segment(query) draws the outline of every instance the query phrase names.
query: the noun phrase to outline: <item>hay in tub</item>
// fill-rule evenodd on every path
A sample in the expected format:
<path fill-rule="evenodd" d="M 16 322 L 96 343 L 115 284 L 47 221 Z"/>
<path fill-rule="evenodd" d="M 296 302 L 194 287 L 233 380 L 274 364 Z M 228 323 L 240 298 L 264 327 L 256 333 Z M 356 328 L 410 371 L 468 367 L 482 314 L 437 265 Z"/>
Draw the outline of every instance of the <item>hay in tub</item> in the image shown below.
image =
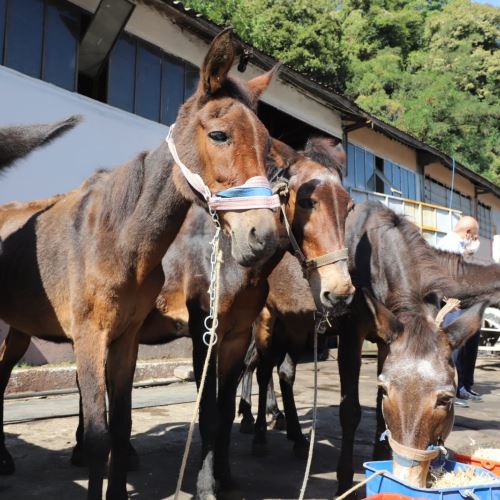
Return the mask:
<path fill-rule="evenodd" d="M 472 466 L 459 470 L 448 472 L 440 468 L 436 469 L 431 469 L 429 487 L 434 489 L 453 488 L 473 485 L 492 484 L 497 482 L 499 479 L 475 470 Z"/>

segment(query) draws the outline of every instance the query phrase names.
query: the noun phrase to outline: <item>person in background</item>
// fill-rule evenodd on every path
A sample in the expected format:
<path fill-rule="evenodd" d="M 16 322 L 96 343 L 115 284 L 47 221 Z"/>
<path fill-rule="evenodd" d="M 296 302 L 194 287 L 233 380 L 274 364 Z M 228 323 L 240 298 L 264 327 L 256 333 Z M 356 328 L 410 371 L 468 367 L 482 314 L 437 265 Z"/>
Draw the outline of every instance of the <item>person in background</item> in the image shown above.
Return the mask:
<path fill-rule="evenodd" d="M 458 377 L 457 393 L 455 401 L 455 405 L 465 407 L 469 407 L 468 400 L 481 400 L 480 395 L 472 389 L 474 382 L 474 371 L 477 358 L 480 336 L 479 330 L 475 335 L 470 338 L 463 346 L 453 352 L 453 358 L 456 366 Z M 439 249 L 467 256 L 471 256 L 478 250 L 480 242 L 478 238 L 479 226 L 477 221 L 473 217 L 467 216 L 463 216 L 457 223 L 453 231 L 447 234 L 438 244 Z M 444 322 L 445 326 L 455 320 L 463 312 L 459 309 L 451 312 L 445 317 Z"/>

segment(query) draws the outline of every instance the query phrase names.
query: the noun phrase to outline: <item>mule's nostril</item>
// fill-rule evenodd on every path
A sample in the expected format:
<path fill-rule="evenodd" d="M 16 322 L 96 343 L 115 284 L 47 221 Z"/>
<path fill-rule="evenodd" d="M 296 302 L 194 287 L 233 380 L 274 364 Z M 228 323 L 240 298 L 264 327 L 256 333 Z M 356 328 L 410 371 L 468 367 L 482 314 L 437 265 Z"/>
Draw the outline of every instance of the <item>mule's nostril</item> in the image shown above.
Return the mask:
<path fill-rule="evenodd" d="M 252 227 L 249 233 L 249 243 L 251 248 L 255 251 L 260 251 L 264 248 L 266 243 L 265 238 L 260 237 L 256 228 L 257 227 Z"/>

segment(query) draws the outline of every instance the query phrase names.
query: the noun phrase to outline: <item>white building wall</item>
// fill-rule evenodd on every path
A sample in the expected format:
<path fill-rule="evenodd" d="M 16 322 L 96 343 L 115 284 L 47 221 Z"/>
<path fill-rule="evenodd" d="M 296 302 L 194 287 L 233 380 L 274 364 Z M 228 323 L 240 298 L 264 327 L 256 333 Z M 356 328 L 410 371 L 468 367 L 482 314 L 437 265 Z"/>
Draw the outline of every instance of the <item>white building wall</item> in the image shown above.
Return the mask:
<path fill-rule="evenodd" d="M 0 126 L 18 124 L 56 121 L 74 114 L 83 114 L 84 122 L 50 145 L 35 152 L 6 173 L 0 181 L 0 204 L 15 200 L 30 200 L 44 197 L 73 189 L 98 168 L 109 168 L 120 164 L 131 158 L 140 151 L 157 147 L 165 137 L 168 130 L 166 126 L 156 123 L 77 94 L 66 91 L 48 83 L 32 78 L 0 65 Z"/>

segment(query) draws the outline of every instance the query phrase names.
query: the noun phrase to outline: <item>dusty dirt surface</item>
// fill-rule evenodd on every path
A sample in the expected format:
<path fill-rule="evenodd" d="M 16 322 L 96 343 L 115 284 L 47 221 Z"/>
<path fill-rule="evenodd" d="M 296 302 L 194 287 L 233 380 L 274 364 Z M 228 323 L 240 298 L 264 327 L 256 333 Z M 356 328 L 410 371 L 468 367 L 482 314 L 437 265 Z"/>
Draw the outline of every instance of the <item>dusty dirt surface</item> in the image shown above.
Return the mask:
<path fill-rule="evenodd" d="M 0 478 L 0 497 L 7 499 L 42 499 L 75 500 L 86 496 L 86 470 L 70 467 L 69 460 L 78 418 L 58 415 L 73 415 L 77 409 L 77 401 L 74 394 L 40 399 L 12 400 L 6 402 L 6 443 L 16 461 L 17 470 L 14 476 Z M 129 492 L 131 498 L 157 500 L 171 497 L 174 492 L 189 421 L 194 407 L 194 383 L 181 383 L 167 386 L 138 389 L 134 391 L 134 405 L 140 407 L 133 411 L 133 443 L 141 457 L 141 470 L 129 473 Z M 306 462 L 292 455 L 291 444 L 281 431 L 270 431 L 268 437 L 268 455 L 260 459 L 251 455 L 251 436 L 240 434 L 236 423 L 232 435 L 231 460 L 237 487 L 224 498 L 269 499 L 297 498 Z M 317 440 L 306 498 L 322 499 L 333 498 L 336 490 L 335 470 L 341 435 L 338 417 L 339 381 L 336 361 L 320 362 Z M 468 447 L 472 441 L 479 443 L 500 443 L 500 357 L 483 356 L 478 361 L 475 389 L 483 395 L 483 402 L 471 403 L 470 408 L 457 408 L 455 428 L 446 445 L 453 449 Z M 363 363 L 360 392 L 363 416 L 356 438 L 356 479 L 362 479 L 362 463 L 370 459 L 374 437 L 376 377 L 376 365 L 373 359 L 365 359 Z M 296 384 L 296 400 L 304 431 L 308 432 L 311 422 L 312 382 L 312 362 L 299 365 Z M 195 491 L 196 471 L 199 460 L 199 439 L 196 431 L 183 488 L 183 498 L 191 498 Z"/>

